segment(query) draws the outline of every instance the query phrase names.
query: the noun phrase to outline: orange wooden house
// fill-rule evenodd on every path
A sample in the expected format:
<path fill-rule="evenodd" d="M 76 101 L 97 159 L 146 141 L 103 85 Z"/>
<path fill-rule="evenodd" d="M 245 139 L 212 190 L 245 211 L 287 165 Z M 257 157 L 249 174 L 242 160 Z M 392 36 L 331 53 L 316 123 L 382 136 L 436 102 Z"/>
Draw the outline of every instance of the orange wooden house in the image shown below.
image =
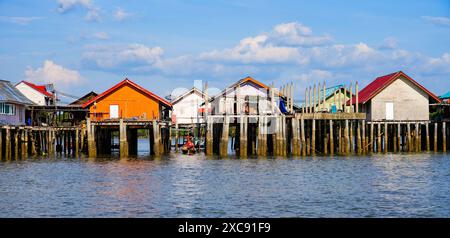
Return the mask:
<path fill-rule="evenodd" d="M 126 79 L 111 88 L 88 101 L 81 106 L 84 108 L 89 108 L 89 116 L 91 120 L 102 120 L 123 118 L 124 119 L 142 119 L 146 120 L 161 119 L 169 119 L 169 111 L 172 107 L 171 103 L 126 78 Z"/>

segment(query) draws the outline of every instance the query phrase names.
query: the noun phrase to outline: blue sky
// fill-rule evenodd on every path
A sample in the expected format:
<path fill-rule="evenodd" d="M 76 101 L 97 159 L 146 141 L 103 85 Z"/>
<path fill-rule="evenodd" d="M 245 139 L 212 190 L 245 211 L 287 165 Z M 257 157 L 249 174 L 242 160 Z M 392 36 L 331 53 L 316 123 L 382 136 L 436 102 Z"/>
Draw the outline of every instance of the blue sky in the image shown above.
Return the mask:
<path fill-rule="evenodd" d="M 0 0 L 0 78 L 12 81 L 28 80 L 36 83 L 51 82 L 62 91 L 80 96 L 92 90 L 101 92 L 127 77 L 154 92 L 163 96 L 169 94 L 176 88 L 191 88 L 196 80 L 208 81 L 211 87 L 222 88 L 248 75 L 269 84 L 274 82 L 276 87 L 293 80 L 295 86 L 295 96 L 300 99 L 306 86 L 325 81 L 329 85 L 359 81 L 362 87 L 378 76 L 402 70 L 438 95 L 450 91 L 450 1 L 330 1 L 248 1 L 226 0 L 191 1 L 171 0 L 158 1 L 72 0 L 7 1 Z"/>

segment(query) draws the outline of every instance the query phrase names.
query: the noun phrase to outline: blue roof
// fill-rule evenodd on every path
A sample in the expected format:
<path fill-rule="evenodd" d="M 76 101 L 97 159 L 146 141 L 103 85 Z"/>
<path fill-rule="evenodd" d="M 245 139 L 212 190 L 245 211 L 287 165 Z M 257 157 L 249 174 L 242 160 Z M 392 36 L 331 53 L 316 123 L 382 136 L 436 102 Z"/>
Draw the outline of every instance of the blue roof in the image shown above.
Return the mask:
<path fill-rule="evenodd" d="M 341 88 L 344 88 L 344 85 L 337 85 L 332 87 L 326 88 L 325 95 L 326 93 L 326 98 L 328 98 L 334 95 L 334 92 Z"/>
<path fill-rule="evenodd" d="M 449 99 L 450 97 L 450 91 L 445 94 L 439 97 L 442 99 Z"/>

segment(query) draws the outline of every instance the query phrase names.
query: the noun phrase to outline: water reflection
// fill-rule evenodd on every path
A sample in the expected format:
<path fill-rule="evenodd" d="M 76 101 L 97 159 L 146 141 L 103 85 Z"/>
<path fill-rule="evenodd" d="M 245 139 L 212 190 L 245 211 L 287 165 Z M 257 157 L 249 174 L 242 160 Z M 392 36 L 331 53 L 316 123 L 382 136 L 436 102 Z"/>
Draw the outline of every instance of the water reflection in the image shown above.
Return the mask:
<path fill-rule="evenodd" d="M 152 158 L 143 153 L 137 158 L 122 159 L 114 158 L 89 159 L 61 158 L 45 159 L 33 158 L 23 161 L 0 162 L 0 213 L 2 217 L 184 217 L 405 217 L 450 217 L 450 157 L 442 154 L 390 154 L 365 157 L 340 157 L 245 159 L 205 157 L 201 154 L 190 156 L 175 154 L 160 158 Z"/>

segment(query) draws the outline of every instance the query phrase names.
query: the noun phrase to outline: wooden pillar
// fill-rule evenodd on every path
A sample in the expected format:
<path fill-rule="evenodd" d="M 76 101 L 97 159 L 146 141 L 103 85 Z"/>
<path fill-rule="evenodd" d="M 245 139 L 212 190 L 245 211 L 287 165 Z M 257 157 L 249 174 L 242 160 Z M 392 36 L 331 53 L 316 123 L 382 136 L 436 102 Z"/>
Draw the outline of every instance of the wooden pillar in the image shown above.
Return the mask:
<path fill-rule="evenodd" d="M 178 123 L 179 122 L 176 122 L 175 127 L 175 152 L 178 152 L 179 148 L 178 149 L 179 145 L 179 135 L 178 128 L 179 130 Z"/>
<path fill-rule="evenodd" d="M 371 154 L 373 152 L 375 152 L 375 144 L 374 129 L 374 122 L 371 122 L 370 127 L 370 142 L 369 144 Z"/>
<path fill-rule="evenodd" d="M 387 153 L 388 151 L 389 140 L 388 135 L 389 131 L 388 129 L 388 125 L 386 121 L 384 124 L 384 147 L 383 149 L 384 153 Z"/>
<path fill-rule="evenodd" d="M 399 122 L 397 125 L 397 146 L 399 153 L 401 150 L 401 137 L 402 139 L 401 134 L 401 125 Z"/>
<path fill-rule="evenodd" d="M 312 151 L 311 153 L 314 157 L 316 149 L 315 143 L 317 141 L 315 140 L 316 134 L 316 120 L 314 119 L 312 119 L 312 127 L 311 144 L 311 149 Z"/>
<path fill-rule="evenodd" d="M 26 159 L 27 155 L 26 146 L 26 140 L 25 138 L 26 130 L 24 127 L 22 130 L 21 128 L 20 135 L 21 152 L 21 155 L 22 159 Z"/>
<path fill-rule="evenodd" d="M 356 127 L 357 133 L 357 153 L 358 155 L 362 153 L 362 147 L 361 149 L 362 144 L 361 133 L 361 125 L 362 125 L 360 121 L 358 119 L 356 122 L 357 129 Z"/>
<path fill-rule="evenodd" d="M 11 133 L 9 125 L 6 129 L 5 144 L 5 156 L 6 160 L 11 160 Z"/>
<path fill-rule="evenodd" d="M 333 155 L 334 153 L 334 144 L 333 127 L 333 120 L 329 120 L 329 133 L 330 149 L 330 154 Z"/>
<path fill-rule="evenodd" d="M 415 131 L 414 135 L 415 139 L 415 143 L 414 148 L 415 146 L 415 152 L 419 152 L 419 125 L 417 122 L 415 125 Z"/>
<path fill-rule="evenodd" d="M 436 121 L 434 124 L 434 152 L 437 152 L 438 146 L 438 125 Z"/>
<path fill-rule="evenodd" d="M 397 138 L 398 140 L 397 135 L 397 131 L 395 127 L 396 127 L 396 124 L 392 124 L 392 130 L 393 146 L 393 152 L 396 153 L 397 153 Z"/>
<path fill-rule="evenodd" d="M 427 122 L 425 123 L 426 133 L 426 150 L 429 151 L 430 151 L 430 145 L 429 130 L 429 122 Z"/>
<path fill-rule="evenodd" d="M 377 123 L 377 153 L 381 153 L 382 152 L 382 148 L 381 133 L 381 123 Z"/>
<path fill-rule="evenodd" d="M 31 152 L 34 157 L 37 153 L 36 144 L 36 133 L 37 135 L 36 131 L 31 130 L 30 132 L 31 134 Z"/>
<path fill-rule="evenodd" d="M 78 127 L 75 131 L 75 156 L 78 157 L 79 155 L 79 131 Z M 53 139 L 53 136 L 52 137 Z"/>
<path fill-rule="evenodd" d="M 349 152 L 351 153 L 355 152 L 354 147 L 354 135 L 353 131 L 354 132 L 353 128 L 354 124 L 352 120 L 350 120 L 349 123 L 349 128 L 350 132 L 348 133 L 350 133 L 349 146 L 350 147 Z"/>
<path fill-rule="evenodd" d="M 344 137 L 344 152 L 347 156 L 349 153 L 349 127 L 348 129 L 349 125 L 349 122 L 346 118 L 345 122 Z"/>
<path fill-rule="evenodd" d="M 411 125 L 408 121 L 407 126 L 407 143 L 408 151 L 411 152 L 412 152 L 413 148 L 412 149 L 411 133 Z"/>
<path fill-rule="evenodd" d="M 338 148 L 339 148 L 338 150 L 339 154 L 343 154 L 343 150 L 342 135 L 341 121 L 340 120 L 337 129 L 338 127 Z"/>
<path fill-rule="evenodd" d="M 222 131 L 222 135 L 220 143 L 220 156 L 227 156 L 228 154 L 228 149 L 229 131 L 229 117 L 225 115 L 224 118 Z"/>
<path fill-rule="evenodd" d="M 359 113 L 359 88 L 358 83 L 356 80 L 355 89 L 355 96 L 356 100 L 355 105 L 355 109 L 356 113 Z"/>
<path fill-rule="evenodd" d="M 418 126 L 418 148 L 417 146 L 418 152 L 420 152 L 422 151 L 422 124 L 419 123 Z"/>
<path fill-rule="evenodd" d="M 367 143 L 365 129 L 366 129 L 365 120 L 361 120 L 361 124 L 362 136 L 362 153 L 366 153 L 367 151 Z"/>
<path fill-rule="evenodd" d="M 85 129 L 83 128 L 81 128 L 80 143 L 80 149 L 83 154 L 84 152 L 84 143 Z"/>
<path fill-rule="evenodd" d="M 446 144 L 446 122 L 442 122 L 442 136 L 443 140 L 442 138 L 443 148 L 443 152 L 446 152 L 447 147 Z"/>
<path fill-rule="evenodd" d="M 306 146 L 305 129 L 304 120 L 302 117 L 300 121 L 301 125 L 301 142 L 302 156 L 306 156 Z"/>
<path fill-rule="evenodd" d="M 18 160 L 19 158 L 19 139 L 18 141 L 19 133 L 19 129 L 17 129 L 19 128 L 15 129 L 14 134 L 14 156 L 15 160 Z"/>
<path fill-rule="evenodd" d="M 1 125 L 0 127 L 0 162 L 3 158 L 3 144 L 2 146 L 3 142 L 2 144 L 3 140 L 2 136 L 3 134 L 3 129 Z"/>

